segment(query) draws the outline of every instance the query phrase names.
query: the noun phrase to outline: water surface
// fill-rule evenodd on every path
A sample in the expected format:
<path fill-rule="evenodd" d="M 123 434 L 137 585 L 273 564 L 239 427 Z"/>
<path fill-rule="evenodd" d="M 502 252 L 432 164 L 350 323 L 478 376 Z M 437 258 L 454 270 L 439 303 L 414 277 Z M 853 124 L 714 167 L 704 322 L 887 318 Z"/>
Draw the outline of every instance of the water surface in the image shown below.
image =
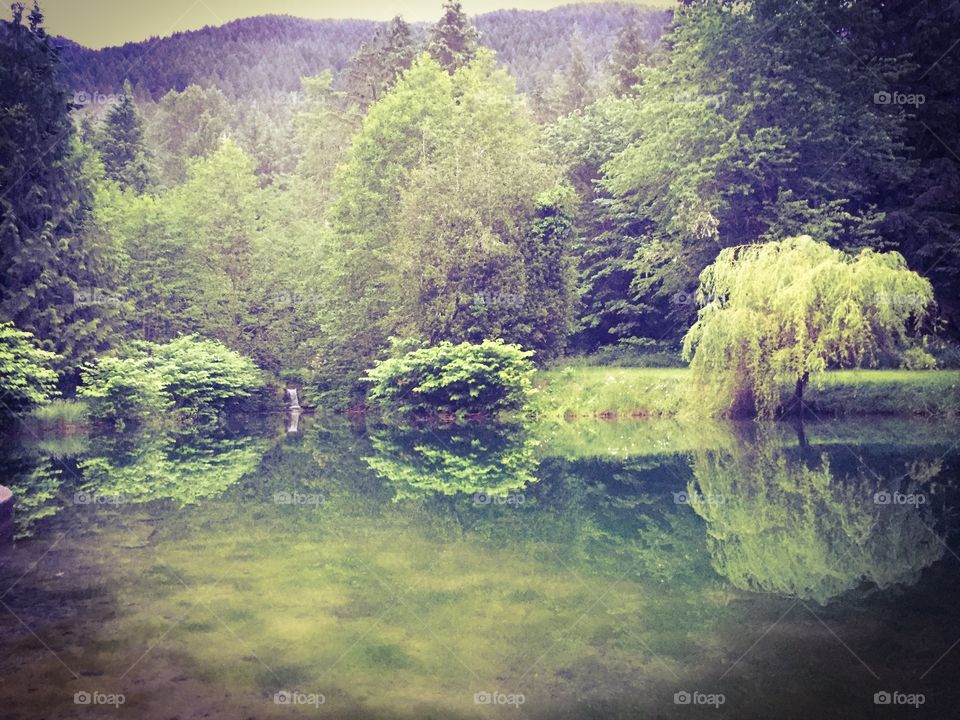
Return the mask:
<path fill-rule="evenodd" d="M 296 433 L 282 419 L 239 422 L 231 429 L 38 437 L 26 429 L 0 446 L 0 470 L 18 499 L 15 537 L 0 549 L 0 706 L 3 718 L 513 718 L 793 718 L 956 717 L 958 708 L 960 560 L 955 553 L 958 464 L 955 429 L 941 423 L 897 422 L 695 426 L 658 422 L 402 428 L 358 425 L 337 419 L 301 418 Z M 891 693 L 892 704 L 876 704 L 875 693 Z"/>

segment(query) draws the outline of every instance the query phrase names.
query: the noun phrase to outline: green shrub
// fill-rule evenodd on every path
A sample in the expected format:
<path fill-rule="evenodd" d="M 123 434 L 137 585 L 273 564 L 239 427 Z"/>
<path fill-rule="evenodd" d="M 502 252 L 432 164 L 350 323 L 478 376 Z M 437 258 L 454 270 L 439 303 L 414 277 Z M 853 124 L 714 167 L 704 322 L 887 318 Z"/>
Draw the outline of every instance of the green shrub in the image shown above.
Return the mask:
<path fill-rule="evenodd" d="M 144 342 L 134 343 L 120 356 L 102 357 L 82 370 L 83 383 L 77 395 L 90 401 L 91 415 L 100 418 L 137 421 L 175 409 L 182 415 L 193 417 L 210 417 L 226 411 L 242 409 L 264 386 L 263 376 L 251 359 L 244 357 L 215 341 L 201 339 L 196 336 L 185 336 L 162 345 Z"/>
<path fill-rule="evenodd" d="M 239 409 L 254 398 L 264 385 L 264 379 L 261 372 L 253 361 L 215 341 L 202 339 L 194 335 L 179 338 L 164 345 L 154 346 L 153 359 L 158 365 L 166 394 L 172 399 L 176 407 L 191 410 L 201 414 L 208 411 Z"/>
<path fill-rule="evenodd" d="M 158 415 L 170 409 L 173 404 L 170 398 L 164 391 L 163 378 L 145 358 L 119 357 L 107 356 L 81 368 L 82 383 L 76 394 L 89 402 L 91 415 L 102 419 L 140 421 L 152 415 Z"/>
<path fill-rule="evenodd" d="M 409 414 L 466 413 L 492 413 L 522 407 L 531 391 L 534 366 L 530 359 L 534 353 L 500 341 L 486 340 L 479 344 L 462 343 L 456 346 L 446 341 L 435 346 L 417 349 L 383 361 L 367 372 L 365 380 L 373 384 L 368 396 L 370 401 L 387 409 Z"/>
<path fill-rule="evenodd" d="M 59 375 L 51 367 L 59 359 L 57 355 L 39 348 L 33 334 L 18 329 L 11 323 L 0 323 L 0 416 L 21 414 L 35 406 L 46 404 L 57 393 L 56 387 Z"/>

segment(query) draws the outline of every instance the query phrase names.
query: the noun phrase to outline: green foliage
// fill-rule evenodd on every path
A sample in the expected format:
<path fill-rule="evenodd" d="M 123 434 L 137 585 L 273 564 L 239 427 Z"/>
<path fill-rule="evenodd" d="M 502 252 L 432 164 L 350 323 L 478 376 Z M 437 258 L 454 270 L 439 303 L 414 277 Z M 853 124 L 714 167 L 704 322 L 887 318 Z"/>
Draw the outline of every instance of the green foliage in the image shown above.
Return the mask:
<path fill-rule="evenodd" d="M 149 418 L 161 418 L 172 406 L 172 399 L 164 393 L 163 377 L 142 358 L 105 356 L 81 368 L 82 383 L 77 392 L 77 396 L 88 402 L 92 416 L 99 419 L 109 419 L 123 426 L 127 421 L 137 423 Z"/>
<path fill-rule="evenodd" d="M 642 83 L 646 69 L 663 63 L 663 52 L 650 41 L 642 26 L 635 20 L 624 26 L 617 38 L 610 62 L 610 71 L 613 94 L 619 97 L 634 94 Z"/>
<path fill-rule="evenodd" d="M 741 3 L 697 2 L 678 8 L 667 63 L 644 71 L 642 84 L 633 87 L 639 122 L 627 114 L 624 126 L 643 129 L 605 161 L 600 179 L 599 216 L 589 231 L 594 248 L 587 256 L 589 314 L 608 327 L 611 342 L 628 333 L 675 340 L 693 319 L 694 306 L 676 299 L 692 292 L 696 279 L 722 248 L 802 234 L 826 238 L 836 247 L 883 249 L 888 241 L 877 234 L 888 187 L 909 176 L 903 145 L 905 117 L 874 102 L 873 94 L 898 80 L 904 69 L 903 61 L 884 54 L 876 11 L 867 3 L 837 5 L 823 0 L 800 4 L 778 0 L 752 0 Z M 620 283 L 611 299 L 604 292 L 614 279 Z M 879 58 L 868 67 L 853 60 L 858 57 Z"/>
<path fill-rule="evenodd" d="M 365 379 L 372 384 L 369 394 L 369 400 L 386 408 L 404 413 L 423 414 L 448 413 L 495 413 L 522 407 L 529 397 L 534 369 L 530 359 L 534 353 L 500 341 L 486 340 L 479 344 L 443 342 L 435 346 L 418 349 L 384 360 L 368 371 Z"/>
<path fill-rule="evenodd" d="M 172 90 L 162 97 L 147 126 L 147 133 L 151 140 L 151 146 L 158 150 L 157 156 L 161 181 L 169 186 L 182 182 L 186 177 L 188 161 L 207 155 L 218 148 L 228 127 L 229 104 L 225 95 L 217 87 L 205 88 L 192 84 L 181 91 Z"/>
<path fill-rule="evenodd" d="M 911 347 L 913 334 L 919 331 L 934 299 L 930 282 L 908 269 L 901 255 L 864 249 L 854 257 L 804 235 L 786 240 L 725 249 L 703 273 L 697 295 L 701 306 L 698 319 L 684 338 L 684 354 L 691 362 L 697 406 L 704 410 L 731 414 L 756 413 L 769 417 L 779 411 L 784 383 L 796 383 L 798 403 L 809 378 L 831 367 L 855 367 L 876 365 L 881 353 L 899 354 Z M 918 350 L 913 350 L 912 362 L 917 363 Z"/>
<path fill-rule="evenodd" d="M 334 403 L 343 404 L 360 393 L 359 376 L 392 336 L 412 337 L 428 342 L 475 342 L 498 337 L 530 347 L 546 358 L 557 354 L 564 342 L 574 296 L 567 257 L 573 204 L 567 191 L 557 187 L 558 173 L 540 146 L 539 132 L 512 80 L 485 50 L 451 76 L 427 55 L 422 55 L 385 96 L 370 109 L 334 184 L 338 197 L 331 210 L 332 237 L 319 246 L 313 269 L 314 289 L 323 299 L 317 312 L 324 331 L 316 347 L 316 388 Z"/>
<path fill-rule="evenodd" d="M 107 356 L 86 367 L 83 372 L 83 383 L 78 392 L 79 396 L 89 401 L 92 416 L 118 421 L 139 420 L 158 416 L 170 409 L 177 409 L 181 414 L 191 418 L 208 418 L 229 410 L 242 409 L 263 387 L 264 379 L 253 361 L 240 355 L 215 341 L 201 339 L 196 336 L 186 336 L 162 345 L 144 342 L 133 343 L 124 356 Z"/>
<path fill-rule="evenodd" d="M 53 353 L 40 349 L 34 337 L 30 333 L 18 329 L 11 323 L 0 323 L 0 416 L 17 415 L 34 407 L 47 404 L 56 393 L 58 377 L 57 372 L 53 369 L 59 358 Z"/>
<path fill-rule="evenodd" d="M 669 343 L 652 341 L 646 338 L 625 338 L 615 345 L 605 345 L 585 358 L 592 365 L 606 365 L 620 367 L 674 368 L 687 366 L 678 349 Z"/>
<path fill-rule="evenodd" d="M 552 119 L 582 109 L 594 100 L 597 92 L 593 82 L 594 71 L 588 66 L 582 38 L 579 32 L 575 32 L 571 40 L 569 61 L 562 70 L 555 73 L 552 83 L 538 100 L 539 114 L 543 119 Z"/>

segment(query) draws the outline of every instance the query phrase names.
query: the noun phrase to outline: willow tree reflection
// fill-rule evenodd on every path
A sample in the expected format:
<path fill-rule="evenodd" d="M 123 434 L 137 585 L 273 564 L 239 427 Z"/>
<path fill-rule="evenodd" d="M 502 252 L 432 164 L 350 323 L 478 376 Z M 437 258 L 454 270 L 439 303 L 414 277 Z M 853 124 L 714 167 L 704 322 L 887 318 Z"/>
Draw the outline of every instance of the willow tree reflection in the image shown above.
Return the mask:
<path fill-rule="evenodd" d="M 494 502 L 520 491 L 536 480 L 535 442 L 520 424 L 505 425 L 402 428 L 379 428 L 370 433 L 374 454 L 364 459 L 372 470 L 389 481 L 394 488 L 396 500 L 437 494 L 448 496 L 461 495 L 482 495 Z"/>
<path fill-rule="evenodd" d="M 738 588 L 786 594 L 823 603 L 868 581 L 881 589 L 898 583 L 913 584 L 921 571 L 943 556 L 944 548 L 930 528 L 934 521 L 925 490 L 940 469 L 936 462 L 915 461 L 901 465 L 901 472 L 878 482 L 873 473 L 867 470 L 841 477 L 832 471 L 826 454 L 813 462 L 789 458 L 785 449 L 762 434 L 732 450 L 696 452 L 692 464 L 695 479 L 688 484 L 689 504 L 707 521 L 708 545 L 714 568 Z"/>

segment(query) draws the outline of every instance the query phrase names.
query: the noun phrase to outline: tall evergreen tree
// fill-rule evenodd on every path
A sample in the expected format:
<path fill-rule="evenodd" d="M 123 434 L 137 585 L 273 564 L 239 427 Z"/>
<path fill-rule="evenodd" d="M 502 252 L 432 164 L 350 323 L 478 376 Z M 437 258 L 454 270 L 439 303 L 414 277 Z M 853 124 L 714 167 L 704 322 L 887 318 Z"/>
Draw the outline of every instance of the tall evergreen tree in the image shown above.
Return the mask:
<path fill-rule="evenodd" d="M 395 16 L 386 27 L 377 30 L 373 38 L 361 46 L 351 60 L 347 73 L 347 86 L 351 95 L 363 106 L 376 102 L 390 89 L 400 74 L 411 66 L 417 51 L 410 27 L 400 16 Z"/>
<path fill-rule="evenodd" d="M 142 193 L 149 184 L 149 163 L 144 138 L 142 119 L 133 99 L 130 83 L 126 82 L 118 103 L 110 109 L 99 132 L 94 137 L 94 144 L 101 156 L 107 174 L 120 185 L 121 189 L 129 188 Z"/>
<path fill-rule="evenodd" d="M 29 17 L 29 27 L 22 26 L 22 4 L 13 7 L 13 20 L 0 22 L 0 321 L 12 321 L 20 328 L 34 334 L 46 348 L 64 356 L 67 371 L 106 346 L 111 336 L 111 319 L 117 313 L 113 305 L 102 301 L 113 287 L 111 254 L 82 231 L 93 198 L 87 182 L 89 171 L 83 160 L 70 115 L 72 104 L 66 88 L 58 81 L 58 56 L 42 26 L 42 14 L 36 5 Z"/>
<path fill-rule="evenodd" d="M 466 16 L 459 0 L 446 0 L 444 4 L 444 14 L 432 29 L 428 49 L 433 58 L 451 74 L 471 61 L 476 54 L 479 44 L 479 33 Z"/>
<path fill-rule="evenodd" d="M 658 60 L 654 45 L 647 40 L 640 25 L 637 21 L 631 21 L 620 33 L 617 38 L 610 61 L 610 70 L 613 93 L 618 96 L 624 96 L 634 93 L 638 85 L 642 84 L 643 68 L 655 64 Z"/>
<path fill-rule="evenodd" d="M 594 99 L 593 73 L 587 61 L 583 40 L 578 29 L 573 35 L 570 44 L 570 58 L 564 69 L 556 74 L 552 84 L 545 94 L 544 102 L 545 106 L 543 114 L 547 117 L 554 118 L 582 109 Z"/>

